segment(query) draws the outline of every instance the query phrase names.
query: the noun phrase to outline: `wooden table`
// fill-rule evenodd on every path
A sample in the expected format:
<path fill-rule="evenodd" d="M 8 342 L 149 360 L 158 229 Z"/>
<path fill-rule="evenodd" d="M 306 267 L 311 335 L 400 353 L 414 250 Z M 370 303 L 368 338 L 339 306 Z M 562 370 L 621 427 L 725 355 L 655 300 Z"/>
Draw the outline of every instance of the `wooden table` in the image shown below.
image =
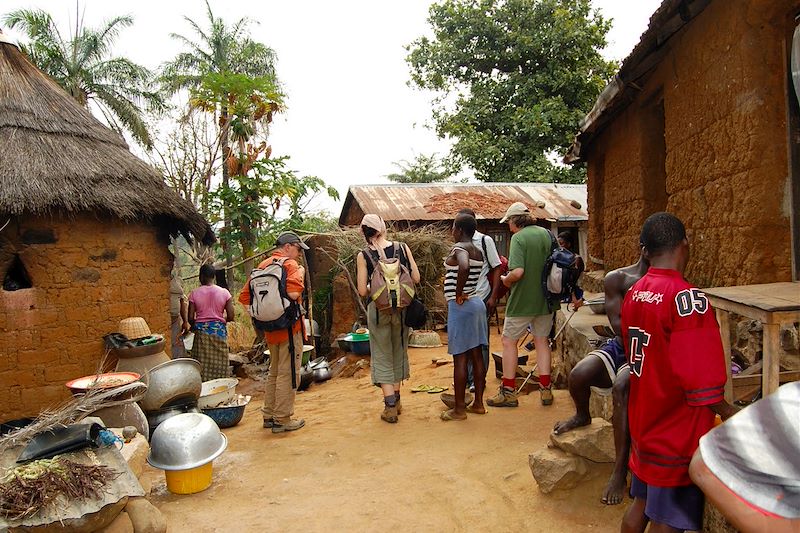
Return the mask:
<path fill-rule="evenodd" d="M 727 361 L 728 377 L 725 392 L 726 400 L 732 401 L 733 389 L 730 368 L 731 349 L 729 312 L 733 312 L 745 317 L 760 321 L 763 326 L 762 394 L 765 396 L 775 391 L 779 387 L 780 337 L 780 324 L 800 321 L 800 282 L 783 282 L 778 283 L 712 288 L 703 290 L 715 309 L 720 328 L 723 345 Z"/>

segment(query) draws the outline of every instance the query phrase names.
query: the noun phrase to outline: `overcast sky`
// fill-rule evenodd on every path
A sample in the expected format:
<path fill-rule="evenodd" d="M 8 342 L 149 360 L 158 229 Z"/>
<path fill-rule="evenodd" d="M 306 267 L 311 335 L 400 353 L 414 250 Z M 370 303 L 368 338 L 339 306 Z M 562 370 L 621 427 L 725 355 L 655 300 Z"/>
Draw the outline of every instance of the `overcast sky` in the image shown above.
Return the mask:
<path fill-rule="evenodd" d="M 252 18 L 251 37 L 275 49 L 278 57 L 277 72 L 288 96 L 288 110 L 275 119 L 270 138 L 274 155 L 291 155 L 290 166 L 302 174 L 317 175 L 338 189 L 343 200 L 349 185 L 387 182 L 383 176 L 396 170 L 392 162 L 412 159 L 418 154 L 447 153 L 449 145 L 429 129 L 432 94 L 408 87 L 409 74 L 404 47 L 419 36 L 431 33 L 427 21 L 429 0 L 339 0 L 303 0 L 277 1 L 210 0 L 213 13 L 232 23 L 242 17 Z M 182 17 L 187 16 L 205 26 L 205 3 L 199 0 L 143 0 L 131 1 L 81 0 L 86 24 L 94 26 L 115 15 L 132 14 L 135 24 L 122 32 L 115 51 L 153 69 L 181 50 L 179 43 L 169 37 L 170 32 L 190 36 L 190 27 Z M 623 59 L 634 47 L 661 0 L 593 0 L 593 4 L 614 21 L 605 55 L 612 59 Z M 51 13 L 63 31 L 75 18 L 75 3 L 67 0 L 1 0 L 0 14 L 19 8 L 41 8 Z M 337 216 L 342 202 L 320 203 Z"/>

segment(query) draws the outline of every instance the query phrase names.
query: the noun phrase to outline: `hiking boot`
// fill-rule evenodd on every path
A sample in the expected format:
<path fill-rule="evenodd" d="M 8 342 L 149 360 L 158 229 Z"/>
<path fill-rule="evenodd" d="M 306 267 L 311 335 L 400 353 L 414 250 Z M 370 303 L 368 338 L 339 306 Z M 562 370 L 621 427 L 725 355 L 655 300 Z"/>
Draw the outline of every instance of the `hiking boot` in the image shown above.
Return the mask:
<path fill-rule="evenodd" d="M 268 429 L 273 428 L 274 424 L 274 423 L 273 419 L 269 418 L 270 419 L 264 419 L 263 422 L 263 428 Z"/>
<path fill-rule="evenodd" d="M 487 400 L 487 405 L 494 407 L 518 407 L 518 402 L 517 395 L 513 389 L 508 388 L 501 386 L 496 396 Z"/>
<path fill-rule="evenodd" d="M 541 405 L 548 406 L 553 404 L 554 399 L 551 387 L 540 387 L 540 391 Z"/>
<path fill-rule="evenodd" d="M 397 406 L 391 407 L 386 406 L 384 410 L 381 415 L 381 419 L 389 423 L 398 423 L 398 413 Z"/>
<path fill-rule="evenodd" d="M 303 427 L 305 423 L 304 419 L 291 419 L 286 422 L 279 422 L 273 418 L 272 433 L 279 433 L 298 430 Z"/>
<path fill-rule="evenodd" d="M 397 400 L 396 405 L 397 415 L 403 414 L 402 413 L 402 405 L 400 400 Z"/>

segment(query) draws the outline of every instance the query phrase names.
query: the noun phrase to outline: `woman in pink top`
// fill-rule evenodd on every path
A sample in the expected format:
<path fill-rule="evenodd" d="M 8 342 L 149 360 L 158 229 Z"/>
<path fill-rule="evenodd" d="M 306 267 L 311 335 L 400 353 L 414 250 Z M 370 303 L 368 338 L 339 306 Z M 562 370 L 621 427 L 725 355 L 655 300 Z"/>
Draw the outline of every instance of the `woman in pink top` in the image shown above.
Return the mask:
<path fill-rule="evenodd" d="M 226 323 L 234 320 L 234 309 L 231 294 L 228 290 L 215 285 L 215 270 L 211 264 L 203 264 L 200 269 L 199 278 L 201 286 L 191 292 L 189 298 L 188 318 L 195 332 L 195 338 L 191 352 L 191 356 L 202 364 L 201 372 L 203 381 L 220 378 L 229 377 L 227 335 Z"/>

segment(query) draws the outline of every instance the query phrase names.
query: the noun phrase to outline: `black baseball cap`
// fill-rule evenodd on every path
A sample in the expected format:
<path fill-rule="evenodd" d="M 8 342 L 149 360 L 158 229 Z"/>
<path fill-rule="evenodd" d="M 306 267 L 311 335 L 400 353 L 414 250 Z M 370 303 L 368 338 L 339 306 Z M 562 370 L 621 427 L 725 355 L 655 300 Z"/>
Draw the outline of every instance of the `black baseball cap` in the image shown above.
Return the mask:
<path fill-rule="evenodd" d="M 309 250 L 309 247 L 300 239 L 298 235 L 293 232 L 289 231 L 280 234 L 277 239 L 276 246 L 282 246 L 286 244 L 299 244 L 302 249 Z"/>

